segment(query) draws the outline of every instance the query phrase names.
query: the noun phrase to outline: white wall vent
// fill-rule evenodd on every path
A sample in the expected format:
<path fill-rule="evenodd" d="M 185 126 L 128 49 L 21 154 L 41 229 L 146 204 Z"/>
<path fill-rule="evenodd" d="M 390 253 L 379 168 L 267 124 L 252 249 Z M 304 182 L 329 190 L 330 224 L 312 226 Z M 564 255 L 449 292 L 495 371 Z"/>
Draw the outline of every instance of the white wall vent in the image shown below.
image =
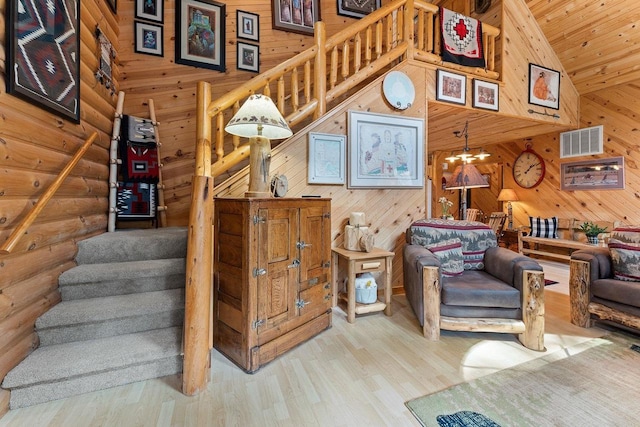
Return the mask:
<path fill-rule="evenodd" d="M 560 158 L 563 158 L 603 153 L 603 125 L 596 126 L 560 133 Z"/>

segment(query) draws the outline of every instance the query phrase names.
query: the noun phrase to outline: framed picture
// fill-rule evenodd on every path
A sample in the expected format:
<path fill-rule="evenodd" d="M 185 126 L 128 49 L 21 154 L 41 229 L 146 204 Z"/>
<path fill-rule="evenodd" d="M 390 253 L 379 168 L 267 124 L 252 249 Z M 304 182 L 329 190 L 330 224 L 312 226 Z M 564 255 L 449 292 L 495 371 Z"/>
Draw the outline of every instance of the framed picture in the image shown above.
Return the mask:
<path fill-rule="evenodd" d="M 473 107 L 497 111 L 499 110 L 499 85 L 496 83 L 473 79 Z"/>
<path fill-rule="evenodd" d="M 140 53 L 158 56 L 163 56 L 163 26 L 139 21 L 134 21 L 135 49 L 135 53 Z"/>
<path fill-rule="evenodd" d="M 424 136 L 425 124 L 424 119 L 350 111 L 348 115 L 349 143 L 349 187 L 382 188 L 421 188 L 424 184 Z"/>
<path fill-rule="evenodd" d="M 566 191 L 577 190 L 598 190 L 621 189 L 625 189 L 624 170 L 624 157 L 615 157 L 603 159 L 588 160 L 564 163 L 561 164 L 561 189 Z"/>
<path fill-rule="evenodd" d="M 259 71 L 259 46 L 257 45 L 241 42 L 237 42 L 237 69 L 241 70 L 250 71 L 258 73 Z"/>
<path fill-rule="evenodd" d="M 135 0 L 135 18 L 140 19 L 163 23 L 164 19 L 164 0 Z"/>
<path fill-rule="evenodd" d="M 320 20 L 320 0 L 272 0 L 272 6 L 273 28 L 280 30 L 310 35 L 314 35 L 314 23 Z"/>
<path fill-rule="evenodd" d="M 381 0 L 337 0 L 337 10 L 339 15 L 347 16 L 357 18 L 361 18 L 376 10 L 381 7 Z"/>
<path fill-rule="evenodd" d="M 210 0 L 183 0 L 176 3 L 176 63 L 225 72 L 225 23 L 226 5 Z"/>
<path fill-rule="evenodd" d="M 464 105 L 466 104 L 466 76 L 438 69 L 437 71 L 436 92 L 436 99 L 439 100 Z"/>
<path fill-rule="evenodd" d="M 117 0 L 107 0 L 107 2 L 114 13 L 117 13 Z"/>
<path fill-rule="evenodd" d="M 529 66 L 529 92 L 528 103 L 558 110 L 559 106 L 560 72 L 530 63 Z"/>
<path fill-rule="evenodd" d="M 237 25 L 237 37 L 250 40 L 259 41 L 259 15 L 252 13 L 238 10 L 236 11 Z"/>
<path fill-rule="evenodd" d="M 58 0 L 55 8 L 49 9 L 48 2 L 27 2 L 7 1 L 7 45 L 8 55 L 6 69 L 8 73 L 7 88 L 8 93 L 22 98 L 28 102 L 47 109 L 58 115 L 78 123 L 80 115 L 80 52 L 79 33 L 80 15 L 79 0 Z"/>
<path fill-rule="evenodd" d="M 309 132 L 308 149 L 309 156 L 308 165 L 308 184 L 344 184 L 346 173 L 346 135 L 339 135 Z"/>

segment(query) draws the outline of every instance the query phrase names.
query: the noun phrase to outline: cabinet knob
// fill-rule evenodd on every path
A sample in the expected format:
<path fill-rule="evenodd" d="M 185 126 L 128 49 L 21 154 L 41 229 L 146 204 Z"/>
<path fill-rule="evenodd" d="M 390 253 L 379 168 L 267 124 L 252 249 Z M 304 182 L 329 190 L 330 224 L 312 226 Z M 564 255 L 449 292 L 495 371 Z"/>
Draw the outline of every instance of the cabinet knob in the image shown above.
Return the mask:
<path fill-rule="evenodd" d="M 298 268 L 300 265 L 300 261 L 298 259 L 294 259 L 292 263 L 293 264 L 288 265 L 288 268 Z"/>
<path fill-rule="evenodd" d="M 296 245 L 298 249 L 305 249 L 306 247 L 310 247 L 313 245 L 309 243 L 305 243 L 304 241 L 298 241 Z"/>
<path fill-rule="evenodd" d="M 253 271 L 253 277 L 256 277 L 267 274 L 266 273 L 266 269 L 262 268 L 254 268 Z"/>

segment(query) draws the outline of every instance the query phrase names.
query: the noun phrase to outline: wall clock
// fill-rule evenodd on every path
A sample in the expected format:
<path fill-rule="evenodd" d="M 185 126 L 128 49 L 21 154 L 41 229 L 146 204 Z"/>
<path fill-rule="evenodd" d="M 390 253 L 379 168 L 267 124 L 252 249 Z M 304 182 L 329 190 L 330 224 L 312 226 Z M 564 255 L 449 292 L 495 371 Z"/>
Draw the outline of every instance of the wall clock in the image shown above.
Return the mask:
<path fill-rule="evenodd" d="M 545 174 L 545 164 L 543 159 L 541 156 L 531 149 L 530 145 L 527 145 L 525 149 L 514 161 L 513 170 L 513 176 L 516 183 L 520 186 L 527 189 L 535 187 L 541 183 Z"/>

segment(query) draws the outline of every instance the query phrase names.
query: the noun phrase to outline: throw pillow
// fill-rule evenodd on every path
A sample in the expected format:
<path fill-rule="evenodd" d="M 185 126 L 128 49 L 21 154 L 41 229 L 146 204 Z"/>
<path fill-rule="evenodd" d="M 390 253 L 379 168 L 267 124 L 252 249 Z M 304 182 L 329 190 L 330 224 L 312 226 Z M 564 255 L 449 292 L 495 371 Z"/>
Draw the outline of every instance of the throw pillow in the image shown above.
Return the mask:
<path fill-rule="evenodd" d="M 623 242 L 634 244 L 640 244 L 640 227 L 636 226 L 619 226 L 614 229 L 611 234 L 610 238 L 619 240 Z"/>
<path fill-rule="evenodd" d="M 529 217 L 531 234 L 532 237 L 554 238 L 557 239 L 558 219 L 557 217 L 546 218 L 534 217 Z"/>
<path fill-rule="evenodd" d="M 444 277 L 451 277 L 461 275 L 464 270 L 464 266 L 462 248 L 462 244 L 460 239 L 450 239 L 427 246 L 428 249 L 439 259 L 441 266 L 441 272 Z"/>
<path fill-rule="evenodd" d="M 615 279 L 627 281 L 640 281 L 640 247 L 611 238 L 609 241 L 609 249 L 612 260 L 614 275 Z"/>

